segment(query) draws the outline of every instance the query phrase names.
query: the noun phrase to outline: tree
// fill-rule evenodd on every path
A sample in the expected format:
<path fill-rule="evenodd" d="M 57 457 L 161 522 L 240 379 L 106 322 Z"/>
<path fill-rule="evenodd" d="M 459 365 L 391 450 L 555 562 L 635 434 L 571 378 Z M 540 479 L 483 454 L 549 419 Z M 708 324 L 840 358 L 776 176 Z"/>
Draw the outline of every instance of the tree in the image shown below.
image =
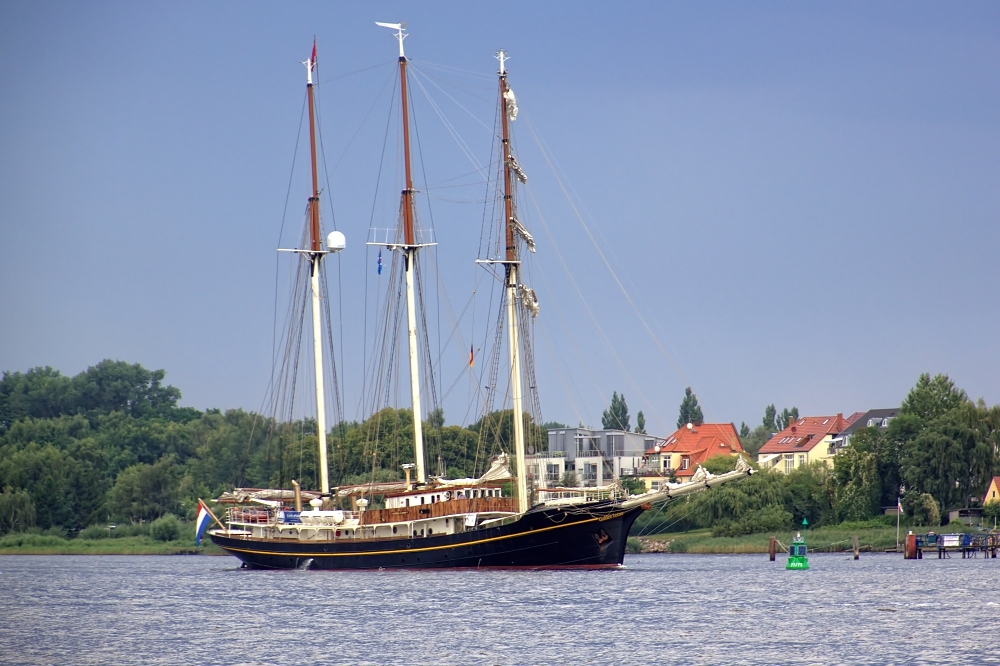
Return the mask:
<path fill-rule="evenodd" d="M 780 416 L 778 416 L 776 425 L 778 430 L 783 430 L 799 419 L 799 412 L 798 408 L 793 406 L 790 411 L 788 408 L 784 408 Z"/>
<path fill-rule="evenodd" d="M 836 493 L 837 511 L 842 519 L 858 521 L 869 519 L 878 513 L 882 493 L 882 489 L 878 472 L 878 461 L 875 453 L 856 448 L 853 442 L 834 457 L 834 474 L 836 481 Z"/>
<path fill-rule="evenodd" d="M 569 470 L 565 470 L 561 476 L 560 481 L 560 486 L 566 488 L 578 487 L 580 484 L 580 480 L 575 471 Z"/>
<path fill-rule="evenodd" d="M 609 409 L 604 411 L 602 417 L 602 425 L 605 430 L 622 430 L 628 432 L 630 429 L 630 420 L 627 406 L 624 395 L 620 396 L 614 391 Z"/>
<path fill-rule="evenodd" d="M 751 433 L 750 429 L 745 422 L 741 422 L 741 424 L 739 432 L 739 436 L 741 440 L 747 438 Z"/>
<path fill-rule="evenodd" d="M 645 428 L 645 418 L 643 412 L 640 410 L 637 414 L 637 424 L 635 430 L 636 433 L 641 434 L 647 434 Z"/>
<path fill-rule="evenodd" d="M 8 486 L 0 495 L 0 536 L 6 532 L 21 531 L 29 527 L 34 526 L 36 513 L 34 504 L 28 492 L 24 490 L 16 490 Z"/>
<path fill-rule="evenodd" d="M 964 390 L 958 389 L 946 374 L 938 374 L 932 379 L 928 373 L 922 373 L 919 378 L 917 383 L 909 393 L 901 406 L 900 413 L 905 414 L 912 414 L 922 419 L 925 423 L 937 418 L 968 401 L 968 397 Z"/>
<path fill-rule="evenodd" d="M 776 432 L 780 429 L 777 426 L 775 419 L 776 415 L 776 410 L 774 404 L 766 406 L 762 423 L 763 427 L 767 429 L 770 432 Z"/>
<path fill-rule="evenodd" d="M 679 415 L 677 423 L 678 428 L 684 427 L 686 423 L 691 423 L 695 425 L 702 425 L 704 421 L 704 417 L 696 396 L 688 386 L 685 390 L 685 396 L 682 400 L 679 410 Z"/>

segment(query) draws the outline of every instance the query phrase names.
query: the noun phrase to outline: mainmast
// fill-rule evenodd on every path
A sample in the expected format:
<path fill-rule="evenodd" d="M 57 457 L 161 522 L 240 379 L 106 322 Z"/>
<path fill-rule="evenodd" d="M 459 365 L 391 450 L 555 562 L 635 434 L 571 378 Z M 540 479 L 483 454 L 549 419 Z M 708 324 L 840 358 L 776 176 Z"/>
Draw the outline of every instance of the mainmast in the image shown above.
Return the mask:
<path fill-rule="evenodd" d="M 499 50 L 496 55 L 500 63 L 499 76 L 500 112 L 502 127 L 502 147 L 504 170 L 504 203 L 506 247 L 505 266 L 506 290 L 513 412 L 513 426 L 515 445 L 518 504 L 520 513 L 526 512 L 529 507 L 527 488 L 520 360 L 519 320 L 517 303 L 518 289 L 518 271 L 519 263 L 515 233 L 516 223 L 513 206 L 513 165 L 516 164 L 511 151 L 509 131 L 509 116 L 516 114 L 516 106 L 508 109 L 508 103 L 513 104 L 513 95 L 507 84 L 505 62 L 509 58 L 504 50 Z"/>
<path fill-rule="evenodd" d="M 416 322 L 415 290 L 414 286 L 417 252 L 420 246 L 416 241 L 414 230 L 414 208 L 410 153 L 407 84 L 407 61 L 404 51 L 403 41 L 408 36 L 405 32 L 405 23 L 392 24 L 375 22 L 380 26 L 396 30 L 395 36 L 399 44 L 399 62 L 405 179 L 405 186 L 401 194 L 401 207 L 403 230 L 403 245 L 399 247 L 404 257 L 410 375 L 414 438 L 414 452 L 416 467 L 417 483 L 422 484 L 426 482 L 426 478 L 422 429 L 422 415 L 420 389 L 418 345 Z"/>
<path fill-rule="evenodd" d="M 309 199 L 309 249 L 300 251 L 308 257 L 310 264 L 315 386 L 316 393 L 320 484 L 321 495 L 328 498 L 330 494 L 327 454 L 325 402 L 320 301 L 320 263 L 327 253 L 340 251 L 344 246 L 343 234 L 336 231 L 332 232 L 327 240 L 328 250 L 323 249 L 320 236 L 319 213 L 319 194 L 315 132 L 315 107 L 312 75 L 316 65 L 316 45 L 314 40 L 311 58 L 303 63 L 307 70 L 307 92 L 309 116 L 309 128 L 311 159 L 312 195 Z"/>

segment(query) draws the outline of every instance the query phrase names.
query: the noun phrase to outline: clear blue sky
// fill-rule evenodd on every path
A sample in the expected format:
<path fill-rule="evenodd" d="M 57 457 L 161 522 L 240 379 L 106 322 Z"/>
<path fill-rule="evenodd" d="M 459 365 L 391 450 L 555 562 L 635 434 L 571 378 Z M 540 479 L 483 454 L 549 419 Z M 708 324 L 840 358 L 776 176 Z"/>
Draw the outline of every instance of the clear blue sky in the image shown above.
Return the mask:
<path fill-rule="evenodd" d="M 258 408 L 270 372 L 276 249 L 302 108 L 304 60 L 315 34 L 320 48 L 323 144 L 336 223 L 349 240 L 341 262 L 347 415 L 355 418 L 364 336 L 364 279 L 374 279 L 373 255 L 363 244 L 370 221 L 389 98 L 377 98 L 391 72 L 395 44 L 373 21 L 409 21 L 408 53 L 425 86 L 481 164 L 488 160 L 494 101 L 495 49 L 505 47 L 522 115 L 515 127 L 518 151 L 539 209 L 521 201 L 539 246 L 531 279 L 539 293 L 548 345 L 538 339 L 539 385 L 544 418 L 597 425 L 614 389 L 625 393 L 633 416 L 641 408 L 655 434 L 671 432 L 685 385 L 693 386 L 710 420 L 759 423 L 765 405 L 798 406 L 802 414 L 829 414 L 897 405 L 921 372 L 946 372 L 973 397 L 1000 402 L 1000 229 L 1000 8 L 994 3 L 630 3 L 624 10 L 606 3 L 7 3 L 0 4 L 0 368 L 15 371 L 46 364 L 72 375 L 108 356 L 162 369 L 192 407 Z M 456 311 L 470 298 L 482 205 L 456 203 L 440 191 L 432 200 L 442 276 Z M 414 91 L 428 180 L 436 184 L 470 172 L 472 163 L 444 128 L 419 87 Z M 666 352 L 653 342 L 590 242 L 531 137 L 529 122 L 551 151 L 593 234 Z M 282 243 L 294 244 L 308 187 L 299 151 Z M 484 323 L 462 320 L 465 350 L 456 345 L 440 382 L 448 388 L 472 337 L 483 338 Z M 556 244 L 622 362 L 610 355 L 553 250 Z M 448 422 L 463 420 L 467 388 L 462 382 L 444 403 Z M 482 189 L 464 188 L 453 199 L 482 199 Z"/>

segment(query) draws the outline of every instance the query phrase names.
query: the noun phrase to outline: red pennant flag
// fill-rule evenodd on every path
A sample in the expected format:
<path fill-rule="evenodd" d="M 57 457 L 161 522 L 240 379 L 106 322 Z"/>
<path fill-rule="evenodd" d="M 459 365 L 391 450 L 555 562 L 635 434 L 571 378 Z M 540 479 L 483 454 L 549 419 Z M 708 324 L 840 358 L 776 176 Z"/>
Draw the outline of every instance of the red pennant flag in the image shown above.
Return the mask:
<path fill-rule="evenodd" d="M 310 63 L 310 71 L 314 70 L 316 63 L 317 58 L 316 41 L 314 37 L 314 43 Z"/>
<path fill-rule="evenodd" d="M 470 345 L 469 364 L 469 368 L 474 367 L 474 346 Z"/>

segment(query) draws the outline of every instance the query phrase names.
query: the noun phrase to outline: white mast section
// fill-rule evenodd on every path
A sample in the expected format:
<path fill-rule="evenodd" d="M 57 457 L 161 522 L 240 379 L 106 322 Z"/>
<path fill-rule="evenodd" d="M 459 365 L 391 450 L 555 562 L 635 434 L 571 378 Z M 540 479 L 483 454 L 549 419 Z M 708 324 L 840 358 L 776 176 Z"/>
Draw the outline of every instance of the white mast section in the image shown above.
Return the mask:
<path fill-rule="evenodd" d="M 325 408 L 326 404 L 324 390 L 322 340 L 320 310 L 319 267 L 322 254 L 314 254 L 311 258 L 311 273 L 313 338 L 314 348 L 316 398 L 317 404 L 317 422 L 319 449 L 320 490 L 324 497 L 329 496 L 330 491 L 328 471 Z"/>

